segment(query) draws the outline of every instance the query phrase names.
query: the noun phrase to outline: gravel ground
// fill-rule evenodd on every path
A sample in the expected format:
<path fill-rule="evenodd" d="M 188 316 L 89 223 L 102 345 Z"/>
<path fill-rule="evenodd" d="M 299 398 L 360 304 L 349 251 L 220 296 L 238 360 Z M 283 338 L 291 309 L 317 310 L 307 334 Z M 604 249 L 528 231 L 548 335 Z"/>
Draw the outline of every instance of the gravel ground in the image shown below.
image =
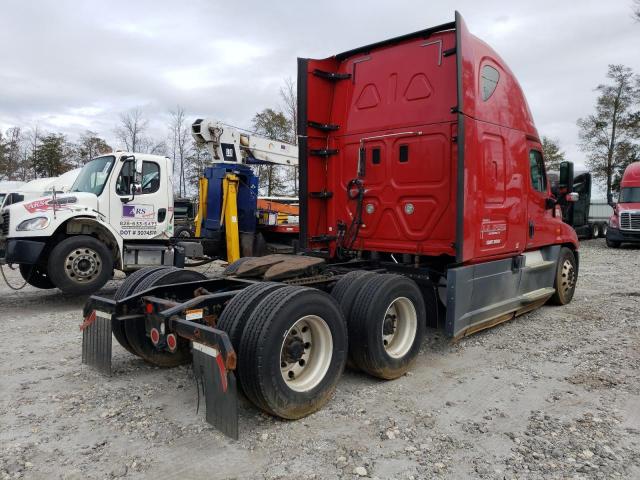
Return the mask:
<path fill-rule="evenodd" d="M 206 424 L 202 411 L 196 416 L 196 389 L 188 367 L 165 370 L 150 367 L 114 343 L 114 376 L 106 379 L 81 365 L 80 311 L 85 299 L 29 288 L 14 293 L 2 284 L 0 290 L 0 478 L 71 479 L 98 478 L 362 478 L 640 478 L 640 249 L 607 250 L 602 239 L 582 242 L 580 282 L 573 302 L 565 307 L 546 307 L 453 344 L 432 330 L 411 373 L 393 382 L 378 381 L 356 372 L 346 372 L 333 399 L 323 410 L 298 422 L 275 420 L 241 401 L 240 442 L 231 441 Z M 119 280 L 109 283 L 102 294 L 113 294 Z"/>

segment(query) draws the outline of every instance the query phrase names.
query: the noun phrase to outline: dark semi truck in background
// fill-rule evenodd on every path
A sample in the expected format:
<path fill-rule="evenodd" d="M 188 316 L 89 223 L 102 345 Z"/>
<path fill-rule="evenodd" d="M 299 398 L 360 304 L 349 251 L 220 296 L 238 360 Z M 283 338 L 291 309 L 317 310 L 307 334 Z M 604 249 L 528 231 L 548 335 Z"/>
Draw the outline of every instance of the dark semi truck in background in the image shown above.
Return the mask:
<path fill-rule="evenodd" d="M 569 162 L 561 162 L 560 171 L 552 171 L 548 172 L 552 192 L 558 200 L 561 207 L 563 221 L 572 227 L 580 239 L 591 239 L 604 237 L 607 233 L 609 218 L 612 213 L 612 209 L 605 200 L 592 199 L 593 178 L 591 172 L 583 171 L 573 172 L 573 164 Z M 574 194 L 571 201 L 565 201 L 567 195 Z M 561 172 L 564 176 L 561 184 L 560 180 Z"/>

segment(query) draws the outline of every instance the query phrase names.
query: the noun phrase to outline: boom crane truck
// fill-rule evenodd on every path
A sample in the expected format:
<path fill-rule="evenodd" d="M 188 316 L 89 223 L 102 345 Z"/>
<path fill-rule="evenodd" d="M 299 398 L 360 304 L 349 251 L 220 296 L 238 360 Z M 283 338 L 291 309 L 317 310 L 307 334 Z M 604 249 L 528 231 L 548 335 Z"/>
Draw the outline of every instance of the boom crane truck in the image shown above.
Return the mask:
<path fill-rule="evenodd" d="M 25 282 L 42 289 L 58 288 L 66 293 L 83 294 L 96 292 L 112 277 L 114 268 L 129 273 L 144 267 L 168 266 L 183 267 L 187 259 L 209 260 L 221 257 L 236 260 L 241 254 L 252 255 L 261 236 L 256 230 L 256 211 L 258 180 L 247 164 L 256 163 L 292 165 L 297 164 L 297 147 L 281 142 L 271 141 L 213 120 L 197 120 L 191 129 L 196 141 L 205 145 L 214 159 L 214 165 L 205 168 L 200 184 L 200 198 L 196 232 L 198 239 L 173 238 L 174 226 L 172 163 L 168 157 L 120 151 L 96 158 L 85 165 L 67 194 L 48 196 L 10 205 L 2 210 L 0 217 L 0 264 L 17 264 Z"/>
<path fill-rule="evenodd" d="M 428 325 L 441 328 L 454 340 L 518 316 L 549 302 L 562 305 L 572 301 L 578 274 L 578 243 L 575 231 L 563 222 L 560 206 L 549 189 L 539 136 L 520 86 L 505 62 L 485 43 L 471 34 L 458 12 L 452 22 L 317 60 L 298 59 L 298 115 L 301 222 L 299 255 L 272 255 L 231 263 L 225 274 L 209 278 L 196 272 L 159 267 L 137 271 L 126 280 L 113 298 L 91 297 L 84 308 L 83 362 L 107 374 L 111 371 L 112 331 L 121 345 L 153 365 L 170 366 L 191 362 L 205 394 L 207 420 L 232 438 L 238 436 L 238 381 L 246 397 L 259 409 L 285 419 L 299 419 L 319 409 L 330 400 L 347 362 L 374 377 L 391 380 L 402 376 L 415 362 Z"/>

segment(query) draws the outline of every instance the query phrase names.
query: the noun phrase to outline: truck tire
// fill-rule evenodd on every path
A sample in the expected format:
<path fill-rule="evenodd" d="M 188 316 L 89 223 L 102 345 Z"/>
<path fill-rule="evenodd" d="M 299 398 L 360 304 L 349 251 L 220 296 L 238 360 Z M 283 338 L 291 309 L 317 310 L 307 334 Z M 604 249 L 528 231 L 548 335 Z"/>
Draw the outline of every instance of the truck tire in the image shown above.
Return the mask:
<path fill-rule="evenodd" d="M 420 289 L 414 281 L 404 276 L 391 274 L 383 274 L 370 277 L 357 296 L 348 322 L 349 332 L 349 357 L 357 367 L 373 376 L 384 379 L 395 379 L 406 373 L 418 355 L 426 330 L 426 312 L 424 300 Z"/>
<path fill-rule="evenodd" d="M 619 241 L 610 240 L 609 238 L 606 238 L 606 243 L 607 247 L 612 248 L 620 248 L 621 244 L 621 242 Z"/>
<path fill-rule="evenodd" d="M 228 335 L 235 351 L 239 352 L 241 338 L 245 324 L 256 306 L 259 303 L 271 292 L 280 288 L 286 287 L 286 284 L 273 282 L 259 282 L 248 287 L 231 299 L 224 309 L 217 323 L 216 328 L 225 331 Z"/>
<path fill-rule="evenodd" d="M 606 237 L 608 226 L 606 223 L 602 223 L 604 224 L 601 224 L 601 237 Z"/>
<path fill-rule="evenodd" d="M 65 293 L 80 295 L 90 294 L 100 289 L 113 276 L 113 262 L 112 253 L 104 243 L 93 237 L 86 235 L 79 235 L 66 238 L 56 245 L 50 253 L 47 268 L 48 275 L 54 285 Z"/>
<path fill-rule="evenodd" d="M 125 331 L 128 342 L 136 354 L 144 360 L 153 365 L 161 367 L 173 367 L 191 362 L 190 342 L 178 336 L 177 350 L 173 353 L 157 349 L 153 344 L 147 334 L 144 321 L 125 321 Z M 206 279 L 206 276 L 199 272 L 171 267 L 166 267 L 149 275 L 138 284 L 133 293 L 138 293 L 156 286 L 182 282 L 187 282 Z M 177 298 L 176 301 L 186 301 L 188 298 Z"/>
<path fill-rule="evenodd" d="M 359 292 L 369 279 L 369 278 L 377 274 L 375 272 L 361 271 L 354 272 L 350 272 L 338 281 L 331 294 L 339 304 L 348 323 L 354 302 Z"/>
<path fill-rule="evenodd" d="M 339 304 L 349 286 L 351 285 L 354 280 L 368 273 L 372 273 L 362 270 L 354 270 L 356 271 L 351 271 L 341 277 L 336 283 L 331 292 L 332 296 Z"/>
<path fill-rule="evenodd" d="M 556 274 L 554 282 L 554 287 L 555 291 L 553 295 L 550 299 L 550 303 L 556 305 L 565 305 L 571 302 L 574 295 L 577 281 L 578 269 L 577 263 L 573 251 L 566 247 L 562 247 L 560 251 L 556 268 Z"/>
<path fill-rule="evenodd" d="M 242 257 L 239 259 L 231 263 L 224 269 L 223 274 L 225 276 L 230 276 L 235 275 L 239 267 L 245 262 L 256 257 L 252 257 L 248 256 L 249 257 Z"/>
<path fill-rule="evenodd" d="M 115 300 L 120 300 L 128 296 L 133 294 L 138 284 L 145 278 L 153 273 L 168 267 L 153 267 L 147 267 L 137 270 L 129 275 L 116 290 L 114 297 Z M 136 355 L 127 338 L 124 326 L 124 322 L 112 320 L 112 333 L 120 345 L 132 354 Z"/>
<path fill-rule="evenodd" d="M 271 414 L 287 419 L 298 419 L 317 411 L 331 398 L 346 363 L 348 348 L 347 326 L 340 308 L 333 298 L 324 292 L 311 288 L 289 286 L 270 292 L 253 310 L 242 335 L 238 360 L 239 377 L 245 395 L 258 407 Z"/>
<path fill-rule="evenodd" d="M 193 237 L 193 233 L 191 228 L 187 226 L 183 226 L 176 228 L 176 229 L 173 236 L 179 238 L 189 238 Z"/>
<path fill-rule="evenodd" d="M 600 234 L 600 226 L 597 224 L 592 224 L 591 227 L 591 236 L 594 240 L 595 239 L 599 238 Z"/>
<path fill-rule="evenodd" d="M 50 289 L 55 288 L 55 286 L 45 271 L 36 265 L 20 264 L 19 267 L 19 271 L 23 279 L 31 286 L 41 289 Z"/>

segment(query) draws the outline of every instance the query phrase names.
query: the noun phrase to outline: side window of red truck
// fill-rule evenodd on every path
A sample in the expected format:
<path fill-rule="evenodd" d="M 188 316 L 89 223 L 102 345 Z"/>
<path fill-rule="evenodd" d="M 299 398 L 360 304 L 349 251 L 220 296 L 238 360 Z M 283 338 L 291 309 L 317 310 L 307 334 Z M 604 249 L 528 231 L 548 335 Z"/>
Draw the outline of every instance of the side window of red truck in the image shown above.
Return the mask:
<path fill-rule="evenodd" d="M 541 152 L 534 150 L 529 151 L 530 167 L 530 172 L 532 185 L 534 189 L 540 192 L 546 192 L 546 180 L 545 169 L 543 159 Z"/>
<path fill-rule="evenodd" d="M 481 85 L 482 97 L 483 101 L 487 101 L 491 96 L 494 92 L 497 86 L 500 76 L 498 70 L 491 66 L 487 65 L 482 67 L 481 74 Z"/>

